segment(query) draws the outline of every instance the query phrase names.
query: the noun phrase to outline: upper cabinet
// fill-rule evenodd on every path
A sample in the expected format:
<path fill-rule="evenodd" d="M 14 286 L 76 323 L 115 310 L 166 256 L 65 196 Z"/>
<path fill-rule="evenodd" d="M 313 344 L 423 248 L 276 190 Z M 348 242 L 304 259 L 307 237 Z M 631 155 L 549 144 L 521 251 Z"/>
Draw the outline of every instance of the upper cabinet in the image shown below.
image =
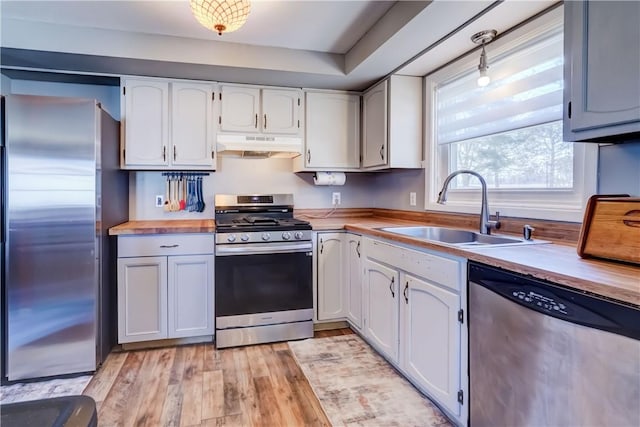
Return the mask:
<path fill-rule="evenodd" d="M 213 118 L 213 83 L 172 82 L 152 79 L 122 79 L 122 134 L 121 167 L 127 169 L 148 169 L 215 170 L 215 126 Z"/>
<path fill-rule="evenodd" d="M 369 89 L 363 95 L 362 142 L 362 168 L 367 169 L 402 168 L 420 168 L 422 159 L 422 125 L 423 119 L 422 78 L 407 76 L 394 75 Z"/>
<path fill-rule="evenodd" d="M 302 91 L 297 89 L 271 89 L 242 85 L 220 85 L 220 115 L 218 120 L 220 131 L 249 134 L 259 133 L 281 135 L 298 135 L 301 131 L 300 109 L 301 107 Z"/>
<path fill-rule="evenodd" d="M 564 119 L 564 140 L 569 141 L 586 141 L 602 139 L 623 139 L 631 134 L 640 132 L 640 47 L 640 1 L 570 1 L 564 3 L 565 12 Z"/>
<path fill-rule="evenodd" d="M 304 155 L 294 161 L 294 167 L 295 171 L 308 170 L 358 170 L 360 163 L 360 95 L 351 93 L 330 91 L 307 91 L 305 95 L 305 144 Z"/>

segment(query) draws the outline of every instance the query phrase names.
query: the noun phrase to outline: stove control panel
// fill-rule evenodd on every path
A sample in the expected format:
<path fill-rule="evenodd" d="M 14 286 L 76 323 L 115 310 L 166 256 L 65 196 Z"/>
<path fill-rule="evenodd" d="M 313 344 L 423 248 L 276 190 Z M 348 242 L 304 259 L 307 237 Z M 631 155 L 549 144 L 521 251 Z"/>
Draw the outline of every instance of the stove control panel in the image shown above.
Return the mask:
<path fill-rule="evenodd" d="M 312 240 L 312 231 L 309 230 L 290 232 L 291 231 L 276 232 L 268 232 L 260 231 L 256 232 L 234 233 L 216 233 L 216 244 L 243 244 L 275 242 L 310 241 Z"/>

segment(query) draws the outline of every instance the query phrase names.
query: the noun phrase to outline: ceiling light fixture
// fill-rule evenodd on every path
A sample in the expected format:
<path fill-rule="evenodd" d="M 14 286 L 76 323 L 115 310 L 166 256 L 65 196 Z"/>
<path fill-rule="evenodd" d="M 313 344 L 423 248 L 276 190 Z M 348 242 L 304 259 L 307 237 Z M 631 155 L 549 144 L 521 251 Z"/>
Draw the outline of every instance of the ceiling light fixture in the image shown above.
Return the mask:
<path fill-rule="evenodd" d="M 237 30 L 244 25 L 246 21 L 251 8 L 250 0 L 190 0 L 190 6 L 195 17 L 201 25 L 208 29 L 216 32 L 220 35 Z"/>
<path fill-rule="evenodd" d="M 478 68 L 480 75 L 477 81 L 478 86 L 483 87 L 487 86 L 491 81 L 490 77 L 487 73 L 488 66 L 486 56 L 485 48 L 485 44 L 491 42 L 495 38 L 497 34 L 497 30 L 485 30 L 475 34 L 471 37 L 471 41 L 482 46 L 482 50 L 480 58 L 480 62 Z"/>

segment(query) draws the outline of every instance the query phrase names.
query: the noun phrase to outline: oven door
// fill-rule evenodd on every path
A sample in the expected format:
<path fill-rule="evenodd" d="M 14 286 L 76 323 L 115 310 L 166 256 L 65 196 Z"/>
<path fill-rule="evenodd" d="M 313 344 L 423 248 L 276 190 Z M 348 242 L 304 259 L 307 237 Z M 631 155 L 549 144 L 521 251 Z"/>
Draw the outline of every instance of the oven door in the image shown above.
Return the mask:
<path fill-rule="evenodd" d="M 216 245 L 215 286 L 216 329 L 291 321 L 298 321 L 301 313 L 313 313 L 312 276 L 312 242 L 221 245 Z"/>

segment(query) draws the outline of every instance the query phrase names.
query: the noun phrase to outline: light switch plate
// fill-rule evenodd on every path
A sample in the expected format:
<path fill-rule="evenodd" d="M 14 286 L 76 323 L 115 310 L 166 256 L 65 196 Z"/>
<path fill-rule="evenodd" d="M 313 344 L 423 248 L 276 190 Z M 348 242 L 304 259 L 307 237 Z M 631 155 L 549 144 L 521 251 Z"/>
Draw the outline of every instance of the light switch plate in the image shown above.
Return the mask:
<path fill-rule="evenodd" d="M 164 199 L 163 195 L 156 195 L 155 198 L 155 206 L 158 207 L 163 207 L 164 203 Z"/>

